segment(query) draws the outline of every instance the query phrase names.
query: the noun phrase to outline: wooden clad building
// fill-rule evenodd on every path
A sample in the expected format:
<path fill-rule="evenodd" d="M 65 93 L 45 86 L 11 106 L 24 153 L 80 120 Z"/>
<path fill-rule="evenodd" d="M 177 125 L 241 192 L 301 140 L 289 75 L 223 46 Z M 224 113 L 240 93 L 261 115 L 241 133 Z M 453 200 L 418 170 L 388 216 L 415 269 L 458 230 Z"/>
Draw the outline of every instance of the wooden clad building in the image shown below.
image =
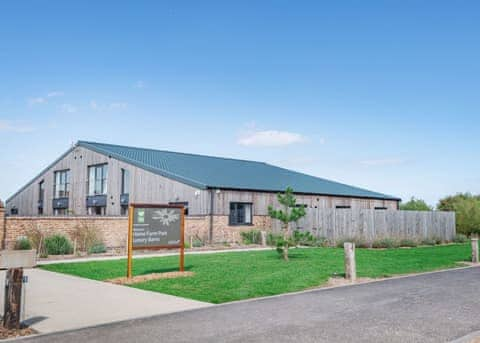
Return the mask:
<path fill-rule="evenodd" d="M 298 203 L 313 208 L 341 208 L 398 209 L 399 198 L 311 176 L 260 162 L 172 152 L 91 142 L 80 141 L 6 201 L 7 216 L 127 216 L 128 203 L 160 203 L 183 204 L 189 216 L 227 217 L 222 221 L 230 226 L 251 225 L 255 222 L 255 217 L 266 217 L 268 205 L 276 205 L 276 195 L 290 185 L 296 193 Z"/>

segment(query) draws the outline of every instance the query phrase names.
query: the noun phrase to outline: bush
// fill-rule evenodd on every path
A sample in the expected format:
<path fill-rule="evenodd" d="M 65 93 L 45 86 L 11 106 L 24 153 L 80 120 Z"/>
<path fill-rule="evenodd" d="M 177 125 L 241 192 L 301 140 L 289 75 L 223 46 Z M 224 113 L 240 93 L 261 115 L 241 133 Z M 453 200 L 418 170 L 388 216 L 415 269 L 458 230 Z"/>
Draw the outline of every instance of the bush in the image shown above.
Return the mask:
<path fill-rule="evenodd" d="M 277 244 L 279 241 L 283 241 L 283 237 L 281 234 L 277 234 L 269 233 L 267 235 L 267 245 L 270 246 L 277 246 Z"/>
<path fill-rule="evenodd" d="M 459 194 L 441 199 L 437 207 L 438 210 L 447 211 L 454 211 L 456 214 L 456 231 L 462 234 L 469 235 L 473 233 L 478 233 L 480 226 L 480 195 L 474 195 L 467 193 L 463 194 Z"/>
<path fill-rule="evenodd" d="M 15 250 L 30 250 L 33 248 L 29 239 L 25 237 L 21 237 L 23 238 L 18 239 L 15 244 Z"/>
<path fill-rule="evenodd" d="M 415 240 L 407 239 L 403 239 L 399 242 L 399 246 L 402 247 L 414 247 L 418 246 L 418 244 Z"/>
<path fill-rule="evenodd" d="M 38 254 L 42 257 L 47 257 L 48 255 L 45 248 L 45 237 L 42 231 L 41 231 L 37 228 L 32 228 L 28 230 L 27 229 L 26 236 L 29 241 L 30 241 L 32 248 L 36 249 Z"/>
<path fill-rule="evenodd" d="M 45 238 L 44 242 L 47 254 L 52 255 L 64 255 L 73 253 L 73 248 L 71 243 L 68 238 L 62 235 L 57 234 Z"/>
<path fill-rule="evenodd" d="M 423 239 L 421 242 L 422 245 L 432 245 L 430 246 L 436 245 L 436 240 L 432 238 L 425 238 L 427 239 Z"/>
<path fill-rule="evenodd" d="M 310 246 L 317 246 L 317 239 L 308 231 L 303 232 L 298 230 L 295 230 L 292 235 L 293 241 L 295 245 Z"/>
<path fill-rule="evenodd" d="M 371 244 L 364 239 L 362 238 L 357 237 L 354 237 L 350 238 L 343 238 L 337 241 L 336 246 L 339 248 L 343 248 L 345 243 L 347 242 L 354 243 L 356 248 L 370 248 L 371 246 Z"/>
<path fill-rule="evenodd" d="M 242 238 L 243 243 L 247 245 L 254 244 L 261 244 L 261 232 L 258 230 L 250 230 L 252 231 L 248 231 L 242 232 L 240 233 Z"/>
<path fill-rule="evenodd" d="M 453 240 L 456 243 L 464 243 L 468 242 L 468 237 L 466 235 L 462 234 L 456 234 Z"/>
<path fill-rule="evenodd" d="M 398 243 L 395 239 L 389 238 L 385 238 L 376 240 L 372 243 L 372 247 L 375 248 L 387 248 L 387 249 L 399 247 L 399 241 Z"/>
<path fill-rule="evenodd" d="M 81 251 L 89 253 L 92 249 L 92 248 L 103 244 L 103 238 L 100 232 L 94 227 L 85 222 L 81 222 L 75 229 L 72 235 L 72 237 L 75 242 L 75 246 L 77 251 Z"/>
<path fill-rule="evenodd" d="M 88 254 L 97 254 L 104 253 L 107 251 L 105 245 L 102 243 L 98 243 L 96 244 L 91 246 L 88 251 Z"/>

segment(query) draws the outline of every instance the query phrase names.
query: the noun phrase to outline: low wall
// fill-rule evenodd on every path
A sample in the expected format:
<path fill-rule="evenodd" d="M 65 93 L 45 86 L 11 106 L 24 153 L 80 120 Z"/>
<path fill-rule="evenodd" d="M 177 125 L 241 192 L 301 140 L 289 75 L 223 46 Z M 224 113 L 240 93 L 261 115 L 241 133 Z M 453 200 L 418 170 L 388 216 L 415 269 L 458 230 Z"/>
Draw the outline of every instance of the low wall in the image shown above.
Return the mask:
<path fill-rule="evenodd" d="M 3 221 L 3 231 L 1 229 L 3 246 L 8 249 L 12 249 L 19 238 L 26 236 L 30 230 L 37 229 L 47 235 L 57 234 L 57 233 L 66 235 L 72 238 L 76 230 L 83 227 L 91 227 L 97 229 L 106 247 L 110 249 L 115 249 L 122 252 L 126 249 L 127 241 L 128 221 L 126 217 L 76 217 L 72 216 L 40 217 L 28 217 L 8 216 Z M 228 216 L 214 216 L 213 225 L 213 243 L 234 243 L 241 242 L 241 237 L 240 232 L 255 229 L 267 229 L 271 227 L 271 223 L 270 218 L 263 216 L 254 216 L 253 221 L 253 226 L 228 226 Z M 187 216 L 185 219 L 185 239 L 188 243 L 191 237 L 198 239 L 204 242 L 208 242 L 210 223 L 210 216 Z"/>

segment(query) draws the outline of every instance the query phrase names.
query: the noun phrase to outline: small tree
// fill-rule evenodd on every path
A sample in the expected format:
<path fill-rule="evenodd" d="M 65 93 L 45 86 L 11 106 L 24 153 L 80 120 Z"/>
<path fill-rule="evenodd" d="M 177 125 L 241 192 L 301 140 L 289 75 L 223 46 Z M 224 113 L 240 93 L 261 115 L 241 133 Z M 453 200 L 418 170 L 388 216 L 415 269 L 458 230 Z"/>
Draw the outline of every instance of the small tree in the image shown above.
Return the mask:
<path fill-rule="evenodd" d="M 291 238 L 290 229 L 290 223 L 296 222 L 306 214 L 305 209 L 303 205 L 298 207 L 296 205 L 296 199 L 293 194 L 293 189 L 288 186 L 284 194 L 278 194 L 277 198 L 282 208 L 278 209 L 275 209 L 271 206 L 268 207 L 268 211 L 271 218 L 276 219 L 280 221 L 282 225 L 283 239 L 277 243 L 277 250 L 283 254 L 284 261 L 288 261 L 288 249 L 290 242 Z"/>

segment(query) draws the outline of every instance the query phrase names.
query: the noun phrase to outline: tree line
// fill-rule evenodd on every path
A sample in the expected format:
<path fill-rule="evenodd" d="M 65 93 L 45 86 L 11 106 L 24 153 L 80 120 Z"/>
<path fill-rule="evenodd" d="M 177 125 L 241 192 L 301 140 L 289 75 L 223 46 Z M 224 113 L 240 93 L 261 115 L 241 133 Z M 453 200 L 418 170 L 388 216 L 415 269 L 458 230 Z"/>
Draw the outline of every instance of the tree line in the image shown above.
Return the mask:
<path fill-rule="evenodd" d="M 427 204 L 424 200 L 412 197 L 408 202 L 402 203 L 400 205 L 400 210 L 430 211 L 435 209 L 442 211 L 454 211 L 456 214 L 456 227 L 457 233 L 460 233 L 468 235 L 475 234 L 480 234 L 480 195 L 473 195 L 469 193 L 461 193 L 443 198 L 439 201 L 435 208 Z"/>

